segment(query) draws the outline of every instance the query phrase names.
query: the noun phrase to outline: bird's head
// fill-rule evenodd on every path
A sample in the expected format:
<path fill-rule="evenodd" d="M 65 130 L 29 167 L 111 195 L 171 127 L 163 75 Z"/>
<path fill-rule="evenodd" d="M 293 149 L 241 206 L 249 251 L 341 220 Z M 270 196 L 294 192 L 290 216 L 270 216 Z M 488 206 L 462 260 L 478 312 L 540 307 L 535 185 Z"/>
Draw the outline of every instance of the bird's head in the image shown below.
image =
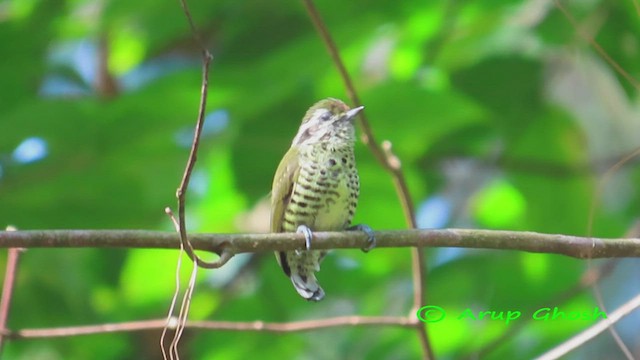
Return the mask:
<path fill-rule="evenodd" d="M 351 109 L 343 102 L 337 99 L 328 98 L 320 101 L 313 105 L 306 113 L 296 136 L 293 141 L 293 145 L 298 145 L 313 144 L 327 141 L 346 142 L 352 144 L 355 140 L 354 120 L 356 116 L 365 106 L 362 106 Z"/>

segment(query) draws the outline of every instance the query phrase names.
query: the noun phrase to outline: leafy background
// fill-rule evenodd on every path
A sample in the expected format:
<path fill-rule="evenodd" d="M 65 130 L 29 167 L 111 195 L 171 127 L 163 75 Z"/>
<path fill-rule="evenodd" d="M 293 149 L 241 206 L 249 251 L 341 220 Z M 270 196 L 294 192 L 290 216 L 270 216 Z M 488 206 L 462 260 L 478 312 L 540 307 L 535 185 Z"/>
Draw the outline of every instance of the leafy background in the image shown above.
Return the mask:
<path fill-rule="evenodd" d="M 325 0 L 318 4 L 353 77 L 377 137 L 390 140 L 403 164 L 421 227 L 470 227 L 588 235 L 589 207 L 602 188 L 593 224 L 594 236 L 622 236 L 638 213 L 637 166 L 627 165 L 599 185 L 605 169 L 638 145 L 638 89 L 612 69 L 551 2 L 490 0 L 413 2 Z M 15 0 L 0 2 L 0 222 L 24 229 L 172 229 L 162 209 L 175 203 L 174 195 L 188 152 L 200 92 L 200 52 L 193 41 L 177 1 L 146 0 Z M 340 79 L 300 2 L 216 0 L 192 2 L 192 14 L 214 57 L 203 145 L 189 195 L 189 228 L 195 232 L 265 231 L 269 212 L 264 203 L 277 163 L 287 149 L 305 109 L 322 97 L 346 98 Z M 546 305 L 568 311 L 589 311 L 597 306 L 588 288 L 564 301 L 561 295 L 579 282 L 587 263 L 555 255 L 429 248 L 428 301 L 450 313 L 444 321 L 428 326 L 436 354 L 445 359 L 479 356 L 490 359 L 528 358 L 547 350 L 593 322 L 584 320 L 526 321 L 511 322 L 455 318 L 465 309 L 530 312 Z M 22 256 L 9 326 L 13 329 L 82 325 L 164 317 L 174 288 L 176 252 L 164 250 L 31 249 Z M 297 296 L 270 254 L 237 257 L 219 271 L 200 271 L 190 319 L 289 321 L 350 314 L 403 315 L 410 311 L 412 291 L 409 249 L 383 249 L 364 255 L 357 251 L 337 251 L 327 258 L 319 275 L 328 297 L 320 304 L 305 303 Z M 298 358 L 305 359 L 372 358 L 404 359 L 422 356 L 413 331 L 390 328 L 340 328 L 289 334 L 192 331 L 181 342 L 186 358 Z M 4 350 L 9 359 L 158 359 L 158 332 L 10 341 Z M 591 1 L 564 3 L 582 27 L 631 75 L 640 76 L 639 17 L 631 1 Z M 390 180 L 361 143 L 356 149 L 362 181 L 361 201 L 355 220 L 380 229 L 403 229 L 404 219 Z M 637 260 L 622 260 L 602 285 L 608 309 L 615 309 L 638 291 Z M 576 350 L 569 358 L 622 358 L 613 340 L 606 334 Z M 624 340 L 638 353 L 637 314 L 624 319 L 618 327 Z M 508 337 L 490 352 L 485 347 L 506 333 Z"/>

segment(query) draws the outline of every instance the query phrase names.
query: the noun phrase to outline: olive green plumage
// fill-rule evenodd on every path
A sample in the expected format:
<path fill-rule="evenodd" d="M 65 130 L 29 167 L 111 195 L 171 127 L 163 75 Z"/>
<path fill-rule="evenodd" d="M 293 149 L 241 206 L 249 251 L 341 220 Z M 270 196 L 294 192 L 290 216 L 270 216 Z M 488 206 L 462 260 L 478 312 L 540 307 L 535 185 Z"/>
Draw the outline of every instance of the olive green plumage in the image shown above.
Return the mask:
<path fill-rule="evenodd" d="M 355 163 L 354 150 L 355 137 L 354 118 L 363 107 L 350 109 L 340 100 L 328 98 L 315 103 L 307 112 L 289 150 L 285 154 L 278 167 L 273 180 L 271 206 L 271 232 L 297 232 L 301 226 L 313 231 L 339 231 L 347 229 L 350 225 L 357 205 L 359 190 L 359 179 Z M 315 275 L 327 251 L 309 250 L 311 251 L 292 251 L 275 253 L 279 263 L 297 291 L 304 299 L 318 301 L 324 297 L 324 292 L 317 282 Z"/>

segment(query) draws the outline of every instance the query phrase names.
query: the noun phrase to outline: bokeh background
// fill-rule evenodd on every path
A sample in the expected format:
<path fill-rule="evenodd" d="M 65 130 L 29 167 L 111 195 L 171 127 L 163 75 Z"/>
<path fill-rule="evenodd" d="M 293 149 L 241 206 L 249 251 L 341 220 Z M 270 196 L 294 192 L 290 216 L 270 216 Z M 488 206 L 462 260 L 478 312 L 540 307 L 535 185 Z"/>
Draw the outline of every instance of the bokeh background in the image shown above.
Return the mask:
<path fill-rule="evenodd" d="M 605 178 L 605 170 L 639 145 L 640 116 L 638 88 L 619 74 L 585 40 L 590 35 L 632 76 L 640 77 L 640 16 L 632 1 L 563 1 L 580 28 L 576 28 L 551 0 L 504 0 L 407 2 L 326 0 L 317 3 L 352 75 L 377 138 L 390 140 L 402 162 L 421 228 L 455 227 L 518 230 L 587 235 L 592 220 L 593 235 L 619 237 L 629 229 L 639 211 L 637 159 Z M 200 55 L 177 1 L 171 0 L 0 0 L 0 224 L 26 229 L 173 229 L 162 209 L 175 203 L 174 197 L 188 152 L 199 101 L 201 70 Z M 269 210 L 265 202 L 277 164 L 289 146 L 305 110 L 317 100 L 328 96 L 346 99 L 343 85 L 300 1 L 213 0 L 191 2 L 192 16 L 214 57 L 202 147 L 188 197 L 188 225 L 192 232 L 265 232 Z M 316 305 L 300 300 L 271 255 L 238 256 L 220 270 L 200 272 L 189 319 L 288 321 L 343 315 L 406 315 L 412 302 L 410 249 L 380 249 L 366 255 L 356 250 L 337 251 L 328 256 L 319 275 L 328 297 Z M 173 291 L 177 251 L 106 249 L 32 249 L 22 255 L 9 325 L 11 329 L 84 325 L 164 317 Z M 441 248 L 428 250 L 428 302 L 456 315 L 466 309 L 531 312 L 546 305 L 568 311 L 589 311 L 597 306 L 589 289 L 572 292 L 586 269 L 587 262 L 554 255 Z M 182 357 L 197 359 L 293 358 L 302 359 L 411 359 L 422 354 L 414 331 L 394 328 L 342 328 L 287 334 L 188 331 L 182 341 Z M 475 321 L 451 316 L 428 327 L 438 358 L 526 359 L 541 353 L 590 325 L 592 321 Z M 6 359 L 157 359 L 159 332 L 11 341 L 4 349 Z M 362 184 L 361 199 L 355 221 L 380 229 L 404 229 L 405 223 L 390 178 L 361 143 L 356 149 Z M 602 284 L 606 307 L 614 309 L 640 291 L 637 259 L 621 260 Z M 570 359 L 623 358 L 620 351 L 607 333 L 571 353 Z M 638 314 L 630 315 L 617 328 L 638 356 Z M 592 219 L 588 212 L 596 195 L 599 199 Z"/>

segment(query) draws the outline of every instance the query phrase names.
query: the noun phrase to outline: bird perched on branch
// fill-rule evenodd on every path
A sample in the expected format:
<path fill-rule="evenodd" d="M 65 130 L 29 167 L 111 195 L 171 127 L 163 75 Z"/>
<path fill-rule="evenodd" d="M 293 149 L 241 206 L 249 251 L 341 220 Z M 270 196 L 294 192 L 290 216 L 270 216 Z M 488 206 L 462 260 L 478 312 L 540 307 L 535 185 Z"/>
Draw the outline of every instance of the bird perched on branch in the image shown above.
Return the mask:
<path fill-rule="evenodd" d="M 372 230 L 366 225 L 350 226 L 357 206 L 360 184 L 354 156 L 355 133 L 354 122 L 356 116 L 365 107 L 361 106 L 351 109 L 339 99 L 327 98 L 316 103 L 307 111 L 291 146 L 279 164 L 273 180 L 271 199 L 271 232 L 296 232 L 305 234 L 306 249 L 301 251 L 276 252 L 276 257 L 285 274 L 289 276 L 297 292 L 304 298 L 311 301 L 320 301 L 324 296 L 324 292 L 318 283 L 315 274 L 320 268 L 320 263 L 327 251 L 311 250 L 312 231 L 331 231 L 354 230 L 364 231 L 368 237 L 368 245 L 362 250 L 367 251 L 376 246 Z"/>

